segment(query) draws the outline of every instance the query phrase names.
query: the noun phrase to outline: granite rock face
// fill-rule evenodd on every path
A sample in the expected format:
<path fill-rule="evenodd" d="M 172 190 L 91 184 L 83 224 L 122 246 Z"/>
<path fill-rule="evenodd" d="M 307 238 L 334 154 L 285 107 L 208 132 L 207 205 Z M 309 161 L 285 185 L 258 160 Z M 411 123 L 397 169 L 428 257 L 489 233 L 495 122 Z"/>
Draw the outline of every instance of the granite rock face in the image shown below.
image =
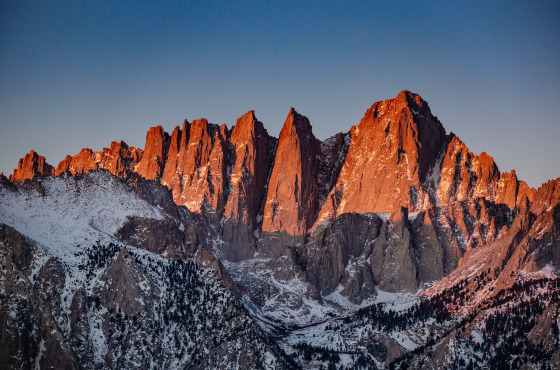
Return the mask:
<path fill-rule="evenodd" d="M 366 271 L 362 273 L 361 269 L 366 265 L 358 263 L 357 259 L 370 252 L 382 226 L 382 220 L 374 214 L 364 214 L 349 213 L 342 215 L 331 223 L 322 225 L 322 228 L 314 233 L 306 247 L 305 265 L 308 279 L 318 290 L 322 295 L 327 295 L 333 292 L 342 281 L 342 286 L 356 285 L 352 289 L 348 288 L 352 293 L 352 300 L 356 302 L 373 294 L 374 288 L 373 281 L 367 281 L 372 272 Z M 356 272 L 356 276 L 348 273 L 349 268 Z M 356 290 L 363 287 L 364 292 Z M 351 259 L 353 264 L 348 266 Z"/>
<path fill-rule="evenodd" d="M 411 212 L 424 211 L 423 220 L 430 219 L 442 245 L 443 273 L 451 272 L 466 249 L 486 242 L 486 234 L 481 234 L 462 226 L 462 211 L 455 211 L 448 222 L 448 209 L 457 208 L 456 203 L 482 198 L 488 201 L 507 205 L 510 210 L 534 199 L 535 191 L 517 178 L 515 172 L 501 173 L 491 157 L 485 153 L 476 156 L 453 134 L 448 135 L 425 101 L 417 94 L 405 90 L 392 99 L 374 103 L 357 126 L 323 141 L 316 140 L 308 119 L 291 108 L 278 140 L 271 138 L 252 110 L 241 116 L 231 130 L 210 123 L 205 119 L 198 119 L 190 123 L 186 120 L 169 135 L 159 126 L 148 129 L 144 151 L 115 142 L 98 153 L 86 148 L 73 157 L 69 156 L 57 166 L 56 176 L 68 171 L 73 175 L 103 168 L 124 179 L 140 177 L 163 184 L 171 191 L 173 202 L 207 218 L 220 241 L 214 247 L 214 253 L 227 260 L 239 261 L 251 258 L 257 253 L 272 256 L 282 255 L 284 251 L 304 245 L 321 224 L 332 222 L 345 213 L 398 212 L 404 206 Z M 13 179 L 48 175 L 52 172 L 42 157 L 32 154 L 21 160 Z M 468 235 L 470 245 L 449 228 L 461 228 L 460 235 Z M 501 230 L 495 225 L 489 225 L 494 236 Z M 429 224 L 425 223 L 414 230 L 430 230 Z M 478 214 L 467 211 L 470 217 L 477 218 Z M 419 280 L 429 279 L 430 273 Z"/>
<path fill-rule="evenodd" d="M 307 118 L 298 114 L 292 107 L 280 134 L 273 168 L 268 185 L 268 191 L 264 210 L 262 230 L 266 232 L 282 231 L 294 236 L 305 235 L 314 222 L 318 206 L 318 199 L 319 189 L 317 185 L 317 156 L 320 152 L 320 144 L 313 134 L 311 126 Z"/>
<path fill-rule="evenodd" d="M 267 182 L 273 158 L 272 150 L 275 146 L 275 141 L 269 136 L 262 123 L 256 119 L 254 111 L 250 111 L 238 119 L 236 124 L 232 129 L 230 142 L 233 156 L 231 162 L 233 166 L 230 177 L 231 190 L 225 208 L 222 221 L 224 243 L 228 246 L 223 250 L 225 258 L 235 260 L 250 258 L 254 254 L 256 241 L 255 232 L 258 228 L 257 216 L 266 197 Z"/>
<path fill-rule="evenodd" d="M 32 179 L 36 176 L 41 177 L 53 175 L 55 171 L 53 167 L 47 163 L 44 157 L 37 154 L 35 151 L 31 150 L 25 157 L 19 160 L 18 165 L 13 174 L 9 178 L 9 180 L 15 183 L 23 183 L 27 179 Z"/>
<path fill-rule="evenodd" d="M 469 151 L 465 144 L 452 134 L 441 166 L 441 174 L 437 191 L 437 198 L 441 204 L 445 204 L 455 201 L 481 197 L 508 205 L 512 210 L 525 194 L 530 200 L 534 197 L 535 191 L 522 181 L 518 180 L 514 170 L 501 174 L 492 157 L 484 152 L 478 156 Z"/>
<path fill-rule="evenodd" d="M 393 292 L 400 291 L 411 292 L 415 292 L 418 286 L 417 275 L 417 263 L 413 248 L 409 227 L 407 208 L 403 208 L 398 212 L 393 213 L 389 219 L 384 225 L 379 236 L 376 241 L 370 259 L 374 279 L 381 290 Z"/>
<path fill-rule="evenodd" d="M 453 310 L 459 312 L 473 312 L 489 304 L 515 284 L 526 279 L 530 279 L 531 275 L 547 268 L 557 270 L 560 266 L 560 251 L 558 247 L 560 243 L 560 178 L 543 184 L 536 193 L 534 200 L 529 207 L 524 207 L 509 217 L 514 219 L 509 225 L 504 225 L 500 237 L 489 241 L 475 248 L 471 248 L 466 251 L 458 266 L 437 284 L 426 291 L 425 295 L 435 295 L 455 285 L 459 286 L 464 298 L 448 306 Z M 477 299 L 468 302 L 468 298 L 476 295 Z M 486 287 L 481 294 L 480 287 L 482 283 Z"/>
<path fill-rule="evenodd" d="M 102 169 L 106 169 L 117 177 L 126 178 L 129 172 L 133 171 L 135 167 L 140 161 L 142 157 L 143 151 L 138 148 L 129 146 L 123 141 L 118 142 L 112 142 L 109 148 L 104 148 L 103 150 L 95 152 L 88 148 L 82 149 L 79 153 L 74 156 L 68 156 L 58 164 L 55 174 L 59 175 L 66 172 L 70 172 L 73 176 L 83 174 L 93 170 Z"/>
<path fill-rule="evenodd" d="M 444 249 L 440 243 L 436 230 L 430 216 L 429 212 L 421 211 L 413 222 L 410 228 L 411 234 L 413 238 L 416 253 L 417 263 L 418 283 L 421 284 L 434 282 L 440 280 L 444 275 L 444 266 L 443 262 L 444 254 Z"/>
<path fill-rule="evenodd" d="M 440 123 L 431 113 L 427 103 L 419 96 L 403 90 L 396 98 L 373 104 L 363 117 L 359 125 L 352 127 L 350 133 L 351 141 L 347 156 L 334 189 L 329 195 L 319 214 L 318 222 L 334 218 L 340 214 L 348 212 L 388 212 L 397 211 L 402 205 L 412 210 L 424 208 L 429 203 L 429 199 L 422 186 L 445 141 L 445 131 Z"/>
<path fill-rule="evenodd" d="M 162 126 L 157 126 L 155 127 L 151 127 L 147 133 L 144 151 L 142 158 L 135 169 L 135 171 L 146 179 L 155 180 L 159 180 L 163 173 L 167 157 L 167 152 L 170 146 L 168 134 L 164 132 Z"/>

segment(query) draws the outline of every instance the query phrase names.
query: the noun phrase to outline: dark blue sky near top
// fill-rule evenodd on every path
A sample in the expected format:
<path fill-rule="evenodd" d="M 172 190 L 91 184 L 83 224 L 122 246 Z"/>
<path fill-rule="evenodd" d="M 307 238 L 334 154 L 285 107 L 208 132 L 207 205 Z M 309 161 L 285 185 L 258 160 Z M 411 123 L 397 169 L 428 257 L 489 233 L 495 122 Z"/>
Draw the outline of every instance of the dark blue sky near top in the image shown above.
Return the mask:
<path fill-rule="evenodd" d="M 253 108 L 271 135 L 277 136 L 291 106 L 310 119 L 315 135 L 321 139 L 351 129 L 375 101 L 392 98 L 405 89 L 421 94 L 448 132 L 455 132 L 475 154 L 485 151 L 494 157 L 501 171 L 516 169 L 519 177 L 536 187 L 546 180 L 560 176 L 560 117 L 558 110 L 560 91 L 560 3 L 535 1 L 463 1 L 435 2 L 353 1 L 346 2 L 256 1 L 220 2 L 204 1 L 158 2 L 150 1 L 0 1 L 0 171 L 10 174 L 20 158 L 33 148 L 55 166 L 68 154 L 74 155 L 85 146 L 97 151 L 118 139 L 143 148 L 147 128 L 160 124 L 169 132 L 184 120 L 206 117 L 211 123 L 233 125 L 238 117 Z"/>

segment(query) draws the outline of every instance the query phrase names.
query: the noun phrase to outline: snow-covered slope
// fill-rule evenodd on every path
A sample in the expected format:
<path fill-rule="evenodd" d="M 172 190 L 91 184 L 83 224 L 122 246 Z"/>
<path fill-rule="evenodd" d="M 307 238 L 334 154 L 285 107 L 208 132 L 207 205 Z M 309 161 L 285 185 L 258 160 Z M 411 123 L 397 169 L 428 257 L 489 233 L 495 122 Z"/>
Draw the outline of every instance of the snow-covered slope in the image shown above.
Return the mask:
<path fill-rule="evenodd" d="M 95 171 L 78 178 L 66 177 L 50 177 L 16 188 L 7 184 L 0 184 L 0 262 L 2 270 L 0 282 L 0 320 L 5 323 L 0 336 L 0 363 L 13 368 L 48 367 L 65 368 L 181 368 L 186 366 L 202 368 L 289 368 L 292 364 L 279 348 L 263 333 L 219 276 L 219 269 L 204 267 L 201 262 L 213 261 L 201 248 L 188 260 L 167 258 L 122 242 L 116 233 L 135 216 L 165 224 L 183 225 L 183 221 L 175 218 L 144 200 L 124 183 L 106 171 Z M 142 236 L 144 230 L 127 230 Z"/>
<path fill-rule="evenodd" d="M 19 187 L 15 190 L 5 187 L 0 187 L 0 222 L 13 227 L 21 233 L 47 247 L 48 252 L 71 263 L 71 255 L 81 250 L 80 244 L 87 246 L 99 240 L 104 241 L 112 239 L 117 230 L 127 221 L 127 217 L 141 215 L 146 218 L 161 219 L 168 216 L 161 210 L 150 205 L 124 183 L 108 172 L 103 170 L 88 173 L 78 180 L 70 176 L 60 177 L 47 177 L 33 186 Z"/>

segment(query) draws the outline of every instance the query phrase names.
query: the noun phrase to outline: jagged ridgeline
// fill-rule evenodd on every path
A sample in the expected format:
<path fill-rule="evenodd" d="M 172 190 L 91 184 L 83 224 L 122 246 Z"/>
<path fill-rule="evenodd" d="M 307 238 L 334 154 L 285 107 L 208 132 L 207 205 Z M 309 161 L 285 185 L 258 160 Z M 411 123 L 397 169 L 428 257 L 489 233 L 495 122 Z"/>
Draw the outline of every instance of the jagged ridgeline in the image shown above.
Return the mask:
<path fill-rule="evenodd" d="M 458 137 L 446 131 L 421 96 L 404 90 L 393 99 L 374 103 L 357 125 L 322 142 L 315 137 L 309 120 L 291 108 L 278 139 L 271 137 L 252 110 L 240 117 L 231 129 L 200 118 L 166 133 L 161 126 L 149 128 L 144 151 L 119 141 L 100 151 L 85 149 L 52 167 L 33 150 L 24 157 L 10 178 L 0 177 L 1 337 L 0 361 L 5 367 L 166 368 L 543 368 L 560 366 L 559 324 L 560 210 L 560 179 L 549 181 L 536 191 L 517 178 L 515 171 L 501 172 L 489 154 L 474 155 Z"/>

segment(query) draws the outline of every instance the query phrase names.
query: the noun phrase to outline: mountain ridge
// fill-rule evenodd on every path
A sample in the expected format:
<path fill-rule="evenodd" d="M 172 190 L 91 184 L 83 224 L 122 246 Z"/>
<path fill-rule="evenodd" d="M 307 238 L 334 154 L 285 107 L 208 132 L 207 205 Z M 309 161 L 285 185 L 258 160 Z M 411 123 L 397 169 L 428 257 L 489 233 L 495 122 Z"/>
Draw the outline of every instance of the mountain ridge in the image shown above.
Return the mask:
<path fill-rule="evenodd" d="M 73 175 L 100 168 L 106 168 L 115 175 L 126 177 L 126 171 L 138 173 L 145 178 L 159 181 L 172 189 L 176 204 L 185 205 L 192 211 L 199 212 L 206 201 L 216 213 L 232 216 L 230 196 L 237 197 L 237 174 L 231 174 L 236 165 L 235 147 L 241 145 L 235 136 L 232 141 L 231 135 L 240 124 L 248 125 L 250 132 L 258 125 L 259 134 L 269 147 L 268 162 L 277 157 L 278 151 L 292 155 L 292 151 L 298 152 L 299 141 L 304 139 L 303 151 L 291 167 L 303 164 L 304 171 L 288 181 L 282 179 L 283 189 L 276 193 L 285 196 L 296 191 L 303 191 L 296 202 L 287 198 L 274 200 L 271 193 L 280 183 L 270 186 L 269 181 L 277 177 L 276 173 L 287 173 L 279 168 L 284 160 L 258 165 L 259 181 L 250 189 L 251 197 L 255 194 L 248 213 L 244 203 L 239 211 L 247 214 L 243 222 L 245 244 L 253 244 L 250 234 L 254 231 L 284 231 L 291 235 L 306 235 L 320 223 L 346 212 L 393 212 L 403 205 L 413 212 L 426 209 L 433 205 L 482 196 L 508 205 L 512 210 L 525 194 L 531 200 L 536 191 L 518 178 L 514 171 L 501 173 L 492 158 L 484 152 L 479 155 L 472 154 L 463 142 L 452 133 L 447 134 L 438 119 L 433 116 L 427 103 L 418 95 L 405 90 L 392 99 L 376 102 L 369 108 L 359 124 L 351 127 L 347 134 L 341 133 L 323 141 L 315 139 L 308 119 L 291 108 L 279 139 L 272 138 L 251 110 L 230 129 L 211 124 L 205 119 L 194 120 L 192 124 L 185 120 L 182 131 L 178 125 L 169 136 L 160 125 L 148 129 L 144 150 L 113 141 L 110 147 L 97 152 L 87 149 L 60 162 L 54 172 L 57 176 L 68 170 Z M 30 154 L 18 164 L 18 168 L 10 178 L 12 182 L 21 182 L 34 176 L 47 176 L 53 172 L 44 157 Z M 299 128 L 293 132 L 294 148 L 287 146 L 289 127 L 293 121 L 295 116 Z M 276 208 L 281 213 L 298 204 L 301 214 L 276 216 Z M 338 153 L 322 152 L 335 137 L 339 137 L 337 145 Z M 262 225 L 257 226 L 256 217 L 262 207 Z M 340 163 L 330 176 L 326 173 L 335 163 Z M 246 136 L 243 142 L 251 148 L 250 137 Z M 324 161 L 337 153 L 331 164 Z M 262 194 L 265 189 L 269 193 L 265 202 Z M 349 134 L 349 142 L 340 141 Z M 261 179 L 268 173 L 266 182 Z M 277 139 L 277 148 L 272 147 Z"/>
<path fill-rule="evenodd" d="M 83 150 L 59 163 L 56 170 L 34 151 L 21 160 L 10 180 L 0 175 L 0 256 L 3 260 L 0 291 L 9 291 L 8 301 L 0 301 L 0 318 L 10 316 L 8 329 L 0 341 L 27 337 L 32 345 L 9 347 L 35 361 L 60 361 L 70 366 L 126 366 L 135 363 L 235 368 L 234 363 L 275 368 L 337 366 L 344 368 L 450 368 L 477 365 L 498 368 L 535 364 L 560 364 L 560 340 L 554 334 L 560 324 L 559 308 L 554 303 L 560 295 L 560 177 L 534 190 L 518 179 L 515 171 L 501 173 L 490 155 L 472 153 L 460 139 L 446 131 L 419 95 L 404 90 L 395 98 L 372 104 L 359 124 L 322 142 L 314 137 L 310 121 L 291 107 L 279 139 L 270 136 L 252 110 L 240 117 L 231 129 L 200 119 L 176 127 L 170 135 L 159 126 L 148 129 L 144 150 L 117 141 L 101 151 Z M 137 319 L 155 328 L 151 340 L 169 356 L 159 357 L 134 337 L 146 335 Z M 21 302 L 19 296 L 32 302 L 32 310 L 23 309 L 15 321 L 10 306 Z M 218 329 L 233 318 L 239 338 Z M 38 249 L 18 241 L 21 251 L 12 249 L 12 240 L 30 239 Z M 19 331 L 17 322 L 36 325 L 40 330 Z M 0 350 L 0 358 L 19 365 L 19 360 Z M 525 324 L 517 328 L 508 321 L 511 313 Z M 67 356 L 58 356 L 50 349 L 61 347 Z M 210 329 L 198 337 L 197 324 Z M 174 328 L 181 326 L 182 337 L 173 336 Z M 241 355 L 229 356 L 233 347 L 241 349 Z M 35 296 L 46 286 L 60 287 Z M 61 329 L 47 336 L 57 322 Z M 101 318 L 114 324 L 99 326 Z M 5 273 L 5 263 L 13 268 Z"/>

